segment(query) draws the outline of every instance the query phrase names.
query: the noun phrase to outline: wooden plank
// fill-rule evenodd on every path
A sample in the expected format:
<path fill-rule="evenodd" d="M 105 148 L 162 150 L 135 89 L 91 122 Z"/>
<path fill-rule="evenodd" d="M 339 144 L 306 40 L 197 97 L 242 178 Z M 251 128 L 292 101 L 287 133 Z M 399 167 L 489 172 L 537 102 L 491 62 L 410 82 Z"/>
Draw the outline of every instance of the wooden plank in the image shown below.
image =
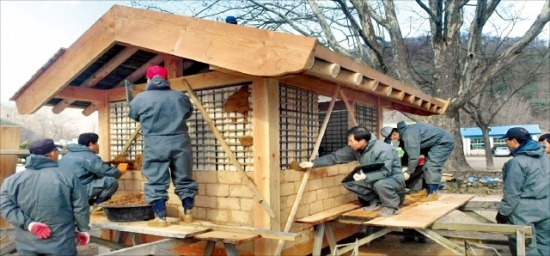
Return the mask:
<path fill-rule="evenodd" d="M 317 45 L 317 40 L 312 38 L 258 29 L 245 26 L 236 26 L 232 24 L 153 11 L 120 6 L 115 5 L 110 12 L 115 13 L 120 25 L 114 27 L 117 41 L 134 45 L 160 52 L 169 53 L 173 55 L 194 60 L 251 75 L 258 76 L 271 77 L 300 72 L 311 67 L 314 61 L 313 51 Z"/>
<path fill-rule="evenodd" d="M 415 230 L 427 237 L 446 248 L 450 250 L 457 255 L 465 255 L 465 251 L 462 247 L 440 235 L 434 231 L 427 229 L 417 229 Z"/>
<path fill-rule="evenodd" d="M 188 238 L 211 230 L 210 228 L 204 227 L 185 225 L 179 225 L 179 219 L 170 217 L 166 219 L 171 224 L 167 227 L 152 227 L 147 225 L 147 221 L 129 222 L 111 222 L 105 217 L 92 215 L 90 225 L 97 228 L 108 229 L 119 231 L 153 235 L 166 237 L 179 238 Z"/>
<path fill-rule="evenodd" d="M 110 107 L 106 96 L 104 101 L 97 103 L 98 107 L 98 124 L 102 124 L 98 126 L 99 144 L 99 154 L 102 159 L 107 160 L 111 159 L 111 143 L 110 130 L 111 132 L 110 125 L 111 124 L 110 117 Z"/>
<path fill-rule="evenodd" d="M 203 240 L 219 242 L 228 243 L 239 245 L 255 239 L 260 238 L 259 234 L 240 233 L 236 232 L 218 231 L 211 231 L 209 232 L 203 233 L 193 237 L 199 240 Z"/>
<path fill-rule="evenodd" d="M 196 242 L 196 240 L 190 239 L 177 239 L 169 238 L 153 242 L 139 245 L 102 254 L 98 254 L 101 256 L 111 256 L 118 255 L 122 256 L 133 255 L 180 255 L 171 251 L 172 249 L 183 245 L 191 243 Z"/>
<path fill-rule="evenodd" d="M 100 102 L 104 100 L 107 93 L 107 90 L 102 90 L 96 89 L 77 86 L 67 86 L 60 91 L 55 97 L 62 98 L 68 100 L 78 101 L 95 102 Z"/>
<path fill-rule="evenodd" d="M 253 209 L 254 213 L 254 227 L 276 230 L 280 230 L 281 226 L 280 187 L 280 153 L 279 149 L 280 143 L 279 109 L 272 106 L 280 106 L 279 91 L 280 89 L 278 80 L 271 78 L 258 78 L 253 81 L 251 96 L 252 96 L 251 103 L 254 108 L 254 117 L 252 120 L 252 136 L 254 139 L 252 147 L 254 163 L 254 181 L 262 195 L 264 195 L 275 214 L 275 218 L 271 218 L 263 212 L 262 208 L 256 205 Z M 268 255 L 273 254 L 275 241 L 264 239 L 260 239 L 254 241 L 254 254 L 259 255 Z"/>
<path fill-rule="evenodd" d="M 342 89 L 340 89 L 340 94 L 344 103 L 348 113 L 348 117 L 350 121 L 353 126 L 357 126 L 358 124 L 355 117 L 355 112 L 354 108 L 350 105 L 349 101 L 346 95 Z"/>
<path fill-rule="evenodd" d="M 290 241 L 296 241 L 298 235 L 297 233 L 293 233 L 278 231 L 266 229 L 249 227 L 247 226 L 240 226 L 220 225 L 205 221 L 195 221 L 192 223 L 187 223 L 184 225 L 189 226 L 207 227 L 215 231 L 224 231 L 244 233 L 255 234 L 260 234 L 261 238 L 272 239 Z"/>
<path fill-rule="evenodd" d="M 98 106 L 97 103 L 92 103 L 92 104 L 85 108 L 82 112 L 82 113 L 84 116 L 88 116 L 92 114 L 93 113 L 98 110 Z"/>
<path fill-rule="evenodd" d="M 211 119 L 208 113 L 194 93 L 191 87 L 187 81 L 183 80 L 183 83 L 186 87 L 186 91 L 194 105 L 199 111 L 202 115 L 207 124 L 224 150 L 229 159 L 232 163 L 241 177 L 241 181 L 251 190 L 254 196 L 257 200 L 257 203 L 261 204 L 264 209 L 271 218 L 275 217 L 275 214 L 258 189 L 249 179 L 241 165 L 236 158 L 234 154 L 229 146 L 219 131 L 214 123 Z"/>
<path fill-rule="evenodd" d="M 379 217 L 372 211 L 365 211 L 361 209 L 349 212 L 342 215 L 342 219 L 363 220 L 364 225 L 370 225 L 387 227 L 410 228 L 426 228 L 443 216 L 464 204 L 470 199 L 474 197 L 473 195 L 445 194 L 439 194 L 439 201 L 425 202 L 418 202 L 402 207 L 399 214 L 389 217 Z"/>
<path fill-rule="evenodd" d="M 304 73 L 314 76 L 319 77 L 325 77 L 336 78 L 338 75 L 340 71 L 340 65 L 333 63 L 326 62 L 321 60 L 317 59 L 311 69 L 305 71 Z"/>
<path fill-rule="evenodd" d="M 242 77 L 217 71 L 211 71 L 211 72 L 192 75 L 185 76 L 171 79 L 168 80 L 170 84 L 171 89 L 179 91 L 185 91 L 186 89 L 182 82 L 184 78 L 188 83 L 192 84 L 194 90 L 208 89 L 213 88 L 237 84 L 241 84 L 246 83 L 253 80 L 249 77 Z M 125 88 L 116 88 L 109 90 L 109 101 L 121 101 L 126 99 Z M 135 90 L 136 92 L 140 92 L 144 91 L 146 87 L 145 83 L 141 84 L 137 84 Z"/>
<path fill-rule="evenodd" d="M 296 222 L 301 223 L 310 224 L 314 225 L 329 221 L 336 219 L 345 213 L 363 207 L 357 200 L 353 202 L 347 203 L 315 214 L 296 220 Z"/>
<path fill-rule="evenodd" d="M 464 205 L 459 208 L 461 210 L 465 211 L 486 210 L 495 210 L 499 209 L 501 202 L 502 199 L 502 195 L 489 195 L 487 196 L 476 196 L 470 200 Z"/>
<path fill-rule="evenodd" d="M 532 237 L 532 232 L 530 226 L 509 225 L 496 224 L 482 223 L 453 223 L 437 222 L 437 221 L 429 227 L 434 230 L 442 230 L 461 231 L 465 231 L 480 232 L 498 234 L 511 235 L 515 235 L 518 230 L 520 230 L 525 233 L 525 237 Z"/>

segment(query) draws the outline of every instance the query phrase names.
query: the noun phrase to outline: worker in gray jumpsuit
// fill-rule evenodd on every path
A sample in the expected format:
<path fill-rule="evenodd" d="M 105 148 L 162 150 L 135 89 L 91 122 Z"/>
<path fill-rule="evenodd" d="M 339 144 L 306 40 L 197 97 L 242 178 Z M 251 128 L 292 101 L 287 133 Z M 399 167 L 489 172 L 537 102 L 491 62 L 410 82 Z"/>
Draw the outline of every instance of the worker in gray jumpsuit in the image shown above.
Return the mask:
<path fill-rule="evenodd" d="M 117 179 L 121 177 L 126 171 L 127 166 L 120 164 L 120 167 L 112 166 L 102 161 L 97 154 L 99 152 L 98 135 L 94 133 L 84 133 L 79 135 L 78 144 L 68 144 L 68 152 L 59 162 L 59 167 L 65 171 L 75 173 L 87 190 L 89 205 L 99 204 L 110 199 L 113 194 L 118 190 L 118 183 Z"/>
<path fill-rule="evenodd" d="M 29 148 L 31 155 L 27 158 L 26 169 L 10 176 L 5 179 L 0 190 L 0 215 L 15 227 L 15 244 L 18 255 L 77 255 L 76 242 L 79 239 L 79 244 L 84 245 L 89 242 L 89 208 L 86 191 L 76 176 L 68 174 L 59 170 L 57 162 L 59 151 L 50 138 L 31 142 Z"/>
<path fill-rule="evenodd" d="M 147 69 L 146 76 L 148 80 L 146 91 L 138 94 L 130 103 L 129 118 L 141 123 L 144 145 L 142 170 L 147 180 L 145 184 L 145 196 L 147 201 L 152 204 L 156 219 L 148 223 L 154 226 L 167 226 L 165 201 L 169 198 L 167 191 L 171 178 L 175 189 L 175 194 L 181 199 L 184 210 L 184 215 L 190 217 L 197 189 L 197 184 L 192 177 L 192 167 L 193 163 L 191 146 L 186 121 L 192 114 L 193 107 L 188 97 L 182 92 L 171 90 L 167 78 L 167 71 L 163 67 L 153 66 Z"/>
<path fill-rule="evenodd" d="M 410 171 L 416 169 L 420 155 L 423 154 L 427 157 L 425 164 L 422 168 L 424 172 L 424 180 L 427 187 L 427 191 L 423 189 L 420 193 L 428 195 L 419 201 L 437 201 L 437 193 L 442 176 L 441 172 L 444 164 L 454 149 L 455 142 L 451 134 L 441 128 L 426 124 L 414 124 L 408 125 L 402 121 L 397 124 L 397 130 L 396 139 L 402 141 L 403 149 L 406 153 L 408 157 L 407 163 L 407 169 Z"/>
<path fill-rule="evenodd" d="M 360 165 L 379 163 L 384 163 L 383 167 L 376 171 L 354 174 L 354 181 L 346 182 L 343 184 L 348 190 L 357 195 L 362 203 L 371 203 L 380 200 L 382 208 L 378 216 L 388 217 L 398 213 L 399 207 L 403 200 L 405 192 L 405 183 L 401 168 L 400 159 L 395 148 L 375 138 L 377 137 L 365 128 L 356 126 L 350 129 L 347 134 L 348 138 L 348 146 L 340 149 L 330 154 L 315 159 L 314 162 L 304 162 L 299 165 L 303 168 L 328 166 L 353 161 L 359 161 Z"/>
<path fill-rule="evenodd" d="M 526 129 L 520 127 L 516 127 L 508 130 L 504 138 L 513 158 L 506 162 L 502 170 L 504 183 L 503 186 L 503 197 L 496 218 L 497 223 L 502 224 L 507 224 L 531 226 L 532 230 L 532 242 L 526 245 L 526 255 L 550 255 L 550 158 L 545 154 L 543 149 L 533 140 Z M 509 236 L 509 246 L 512 254 L 516 256 L 516 238 L 513 236 Z"/>

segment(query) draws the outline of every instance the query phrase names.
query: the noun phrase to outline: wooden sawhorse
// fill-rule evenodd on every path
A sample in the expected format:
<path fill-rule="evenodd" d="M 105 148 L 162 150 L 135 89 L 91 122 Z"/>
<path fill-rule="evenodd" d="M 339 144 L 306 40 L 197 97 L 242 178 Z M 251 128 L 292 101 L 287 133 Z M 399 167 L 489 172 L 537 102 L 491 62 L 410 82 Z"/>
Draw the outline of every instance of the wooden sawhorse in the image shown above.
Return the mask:
<path fill-rule="evenodd" d="M 204 256 L 211 256 L 216 242 L 222 242 L 225 248 L 227 256 L 237 256 L 238 252 L 236 246 L 253 240 L 261 237 L 259 234 L 253 234 L 233 232 L 219 231 L 209 231 L 211 232 L 204 233 L 194 236 L 195 239 L 207 241 L 207 245 L 205 249 Z"/>

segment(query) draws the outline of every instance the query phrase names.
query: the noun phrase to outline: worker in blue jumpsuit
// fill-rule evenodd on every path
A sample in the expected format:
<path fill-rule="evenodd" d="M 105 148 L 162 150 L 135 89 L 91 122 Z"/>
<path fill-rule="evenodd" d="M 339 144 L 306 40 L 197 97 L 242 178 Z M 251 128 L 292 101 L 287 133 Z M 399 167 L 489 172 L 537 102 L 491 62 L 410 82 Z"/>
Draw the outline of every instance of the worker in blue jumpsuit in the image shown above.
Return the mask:
<path fill-rule="evenodd" d="M 89 207 L 85 189 L 76 176 L 60 171 L 56 162 L 59 156 L 59 151 L 52 139 L 43 139 L 32 142 L 29 147 L 30 155 L 27 159 L 26 169 L 10 176 L 5 179 L 0 190 L 0 213 L 2 217 L 15 227 L 15 244 L 18 255 L 77 255 L 76 242 L 78 238 L 80 246 L 89 243 Z"/>
<path fill-rule="evenodd" d="M 426 156 L 425 164 L 422 168 L 424 175 L 424 180 L 427 187 L 427 191 L 423 189 L 420 193 L 427 195 L 419 201 L 434 201 L 438 200 L 437 193 L 442 177 L 442 169 L 444 164 L 454 149 L 455 142 L 451 134 L 441 128 L 426 124 L 414 124 L 408 125 L 402 121 L 397 124 L 397 130 L 396 139 L 402 141 L 403 149 L 407 155 L 407 170 L 416 170 L 421 153 Z"/>
<path fill-rule="evenodd" d="M 142 170 L 147 180 L 145 184 L 145 198 L 152 205 L 156 218 L 148 223 L 153 226 L 167 226 L 166 217 L 166 208 L 165 203 L 169 197 L 167 191 L 171 178 L 175 188 L 175 193 L 183 203 L 185 221 L 191 221 L 191 210 L 194 204 L 194 199 L 198 187 L 196 181 L 192 177 L 192 167 L 193 163 L 191 143 L 186 120 L 192 115 L 193 107 L 188 97 L 182 92 L 171 90 L 167 78 L 167 71 L 162 66 L 151 66 L 146 73 L 148 83 L 145 91 L 137 95 L 130 103 L 129 117 L 141 123 L 144 145 Z"/>
<path fill-rule="evenodd" d="M 543 149 L 532 139 L 528 131 L 521 127 L 515 127 L 508 130 L 504 138 L 513 158 L 506 162 L 502 169 L 503 177 L 503 197 L 496 218 L 497 223 L 502 224 L 507 224 L 531 226 L 532 230 L 532 240 L 530 244 L 525 245 L 526 255 L 550 255 L 550 158 L 545 154 Z M 512 254 L 516 256 L 516 240 L 515 236 L 509 236 L 509 246 Z"/>
<path fill-rule="evenodd" d="M 385 163 L 379 170 L 365 173 L 357 173 L 353 176 L 354 180 L 343 184 L 348 190 L 357 195 L 360 201 L 364 204 L 369 204 L 374 203 L 379 200 L 382 207 L 379 216 L 387 217 L 398 213 L 400 204 L 402 203 L 405 193 L 405 183 L 401 168 L 400 160 L 395 149 L 382 141 L 377 140 L 375 135 L 365 128 L 357 126 L 350 129 L 347 134 L 348 138 L 348 146 L 314 160 L 314 162 L 304 162 L 299 164 L 301 168 L 319 167 L 355 161 L 359 161 L 360 165 L 379 163 Z"/>
<path fill-rule="evenodd" d="M 94 133 L 84 133 L 79 135 L 78 144 L 70 144 L 67 146 L 68 152 L 59 162 L 59 167 L 65 171 L 75 173 L 87 190 L 89 205 L 99 204 L 110 199 L 113 194 L 118 190 L 118 183 L 117 179 L 121 177 L 127 170 L 127 164 L 119 164 L 119 167 L 115 167 L 102 161 L 97 154 L 99 152 L 98 135 Z"/>

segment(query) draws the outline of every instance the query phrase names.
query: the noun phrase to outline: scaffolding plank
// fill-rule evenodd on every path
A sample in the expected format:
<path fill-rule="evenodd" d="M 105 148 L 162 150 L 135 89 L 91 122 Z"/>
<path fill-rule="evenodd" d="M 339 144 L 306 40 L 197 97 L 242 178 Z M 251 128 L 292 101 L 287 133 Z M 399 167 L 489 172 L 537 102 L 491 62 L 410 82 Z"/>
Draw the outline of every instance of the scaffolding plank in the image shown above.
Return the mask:
<path fill-rule="evenodd" d="M 363 219 L 365 225 L 401 228 L 422 229 L 427 227 L 434 223 L 438 219 L 465 204 L 475 195 L 447 194 L 439 194 L 439 201 L 425 202 L 418 202 L 402 207 L 399 214 L 389 217 L 374 217 L 371 212 L 365 211 L 361 209 L 349 212 L 343 215 L 343 219 L 351 219 L 358 220 Z"/>
<path fill-rule="evenodd" d="M 167 218 L 167 221 L 172 224 L 167 227 L 151 227 L 147 225 L 147 221 L 129 222 L 112 222 L 103 216 L 91 216 L 90 226 L 98 228 L 114 230 L 119 231 L 153 235 L 166 237 L 179 238 L 188 238 L 211 230 L 211 228 L 185 225 L 178 225 L 179 221 L 175 218 Z"/>

